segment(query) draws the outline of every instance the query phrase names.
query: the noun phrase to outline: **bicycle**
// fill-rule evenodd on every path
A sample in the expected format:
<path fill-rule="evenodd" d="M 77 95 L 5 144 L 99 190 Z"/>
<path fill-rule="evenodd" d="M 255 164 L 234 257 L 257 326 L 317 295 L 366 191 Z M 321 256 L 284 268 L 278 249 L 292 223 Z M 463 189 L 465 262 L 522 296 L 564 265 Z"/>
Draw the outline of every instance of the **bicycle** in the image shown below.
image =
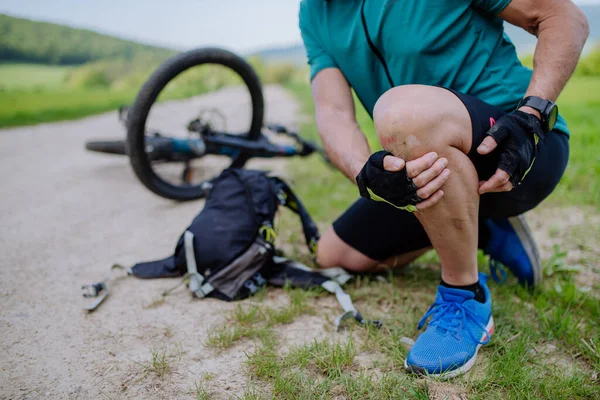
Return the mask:
<path fill-rule="evenodd" d="M 143 185 L 157 195 L 174 200 L 183 201 L 198 199 L 206 196 L 211 186 L 211 181 L 223 168 L 219 165 L 195 183 L 194 178 L 198 168 L 191 163 L 213 155 L 227 159 L 225 167 L 240 168 L 251 158 L 264 158 L 306 156 L 316 152 L 321 154 L 327 162 L 327 157 L 319 146 L 278 124 L 267 124 L 264 128 L 273 134 L 290 138 L 293 144 L 279 144 L 274 142 L 263 132 L 264 102 L 261 83 L 253 68 L 242 58 L 226 50 L 215 48 L 203 48 L 179 54 L 164 62 L 150 77 L 141 88 L 132 106 L 119 108 L 118 116 L 127 129 L 127 140 L 107 141 L 91 141 L 86 143 L 86 149 L 96 152 L 129 156 L 130 163 L 137 177 Z M 222 113 L 214 109 L 206 109 L 184 124 L 188 135 L 184 138 L 166 135 L 159 130 L 149 128 L 148 118 L 162 91 L 180 75 L 192 68 L 209 64 L 228 68 L 240 79 L 250 96 L 251 117 L 249 127 L 238 134 L 217 127 L 219 120 L 223 126 L 226 119 Z M 154 170 L 160 165 L 183 163 L 183 169 L 179 175 L 179 183 L 170 182 L 166 176 Z M 174 176 L 172 168 L 167 175 Z M 208 163 L 204 168 L 210 170 Z"/>

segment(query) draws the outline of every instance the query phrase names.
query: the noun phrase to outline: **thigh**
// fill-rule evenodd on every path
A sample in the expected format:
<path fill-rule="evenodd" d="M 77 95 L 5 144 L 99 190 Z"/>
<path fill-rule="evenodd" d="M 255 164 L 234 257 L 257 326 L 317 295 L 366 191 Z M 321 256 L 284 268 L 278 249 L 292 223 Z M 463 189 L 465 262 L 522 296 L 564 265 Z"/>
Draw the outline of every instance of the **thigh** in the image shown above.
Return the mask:
<path fill-rule="evenodd" d="M 427 248 L 431 246 L 428 236 L 417 218 L 411 213 L 397 209 L 387 204 L 360 198 L 343 214 L 332 224 L 336 235 L 346 244 L 363 255 L 373 260 L 383 261 L 389 258 Z"/>

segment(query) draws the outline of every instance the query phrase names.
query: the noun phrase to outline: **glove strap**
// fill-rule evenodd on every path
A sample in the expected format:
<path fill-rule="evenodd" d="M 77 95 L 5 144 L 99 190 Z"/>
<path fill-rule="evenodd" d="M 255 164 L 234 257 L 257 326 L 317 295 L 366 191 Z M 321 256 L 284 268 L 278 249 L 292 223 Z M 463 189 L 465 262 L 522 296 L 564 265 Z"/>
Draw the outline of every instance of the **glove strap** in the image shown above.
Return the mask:
<path fill-rule="evenodd" d="M 397 206 L 374 193 L 371 189 L 367 187 L 366 189 L 368 196 L 368 198 L 372 200 L 386 203 L 398 209 L 406 211 L 413 213 L 413 212 L 417 212 L 419 211 L 417 207 L 415 205 Z"/>

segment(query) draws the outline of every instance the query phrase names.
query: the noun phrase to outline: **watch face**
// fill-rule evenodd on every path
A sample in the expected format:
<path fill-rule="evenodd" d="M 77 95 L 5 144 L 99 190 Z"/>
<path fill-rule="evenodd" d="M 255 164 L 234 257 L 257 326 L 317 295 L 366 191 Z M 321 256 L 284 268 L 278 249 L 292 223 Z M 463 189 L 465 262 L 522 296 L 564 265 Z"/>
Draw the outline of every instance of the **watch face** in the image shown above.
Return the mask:
<path fill-rule="evenodd" d="M 551 109 L 548 115 L 547 124 L 548 131 L 549 131 L 553 130 L 555 125 L 557 121 L 558 113 L 558 107 L 554 104 Z"/>

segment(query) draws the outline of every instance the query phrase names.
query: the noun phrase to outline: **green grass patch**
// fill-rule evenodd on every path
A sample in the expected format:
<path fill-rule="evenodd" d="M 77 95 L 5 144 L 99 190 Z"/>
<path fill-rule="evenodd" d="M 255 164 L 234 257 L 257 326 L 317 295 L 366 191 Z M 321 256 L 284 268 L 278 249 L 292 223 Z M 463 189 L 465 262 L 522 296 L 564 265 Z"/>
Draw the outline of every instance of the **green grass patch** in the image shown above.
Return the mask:
<path fill-rule="evenodd" d="M 0 127 L 7 127 L 25 125 L 47 122 L 73 119 L 117 109 L 120 105 L 132 103 L 136 95 L 135 91 L 118 91 L 102 89 L 98 90 L 76 90 L 60 89 L 62 90 L 37 92 L 27 91 L 0 92 Z"/>
<path fill-rule="evenodd" d="M 439 394 L 451 389 L 466 394 L 467 398 L 516 399 L 598 399 L 598 358 L 600 307 L 596 299 L 577 290 L 573 283 L 573 272 L 564 270 L 545 276 L 545 286 L 532 294 L 517 286 L 513 279 L 506 285 L 491 284 L 496 331 L 490 344 L 481 349 L 477 365 L 471 373 L 445 383 L 421 378 L 404 373 L 403 365 L 408 349 L 403 343 L 406 338 L 417 338 L 416 325 L 431 303 L 433 292 L 432 281 L 437 280 L 439 272 L 420 263 L 389 277 L 387 282 L 363 278 L 347 287 L 359 309 L 370 318 L 383 318 L 384 328 L 350 328 L 348 339 L 318 340 L 282 352 L 275 341 L 264 341 L 247 358 L 246 371 L 250 377 L 268 384 L 274 398 L 292 399 L 303 398 L 343 398 L 356 399 L 405 398 L 416 399 L 443 398 Z M 368 354 L 371 361 L 361 364 L 356 361 L 359 354 Z"/>
<path fill-rule="evenodd" d="M 120 106 L 132 103 L 141 87 L 164 58 L 147 56 L 130 59 L 108 59 L 72 67 L 31 64 L 0 64 L 0 128 L 74 119 L 116 109 Z M 179 75 L 166 86 L 159 96 L 159 101 L 182 99 L 216 91 L 222 88 L 242 84 L 242 79 L 227 67 L 213 65 L 204 65 L 191 68 Z M 258 73 L 263 83 L 287 83 L 305 80 L 305 71 L 288 64 L 265 64 L 257 57 L 248 60 Z"/>
<path fill-rule="evenodd" d="M 181 349 L 181 345 L 170 351 L 164 348 L 160 349 L 151 349 L 150 359 L 143 362 L 134 362 L 139 366 L 144 377 L 150 374 L 152 374 L 160 379 L 171 372 L 173 368 L 173 364 L 181 359 L 182 350 Z"/>
<path fill-rule="evenodd" d="M 279 354 L 273 345 L 262 346 L 247 357 L 247 372 L 255 379 L 271 383 L 273 398 L 292 399 L 335 398 L 366 399 L 400 398 L 405 399 L 428 399 L 427 388 L 421 381 L 411 379 L 405 374 L 394 372 L 383 372 L 377 377 L 359 368 L 356 361 L 357 349 L 354 339 L 351 335 L 346 342 L 322 340 L 317 340 L 304 346 L 294 347 L 284 354 Z"/>
<path fill-rule="evenodd" d="M 264 327 L 242 326 L 226 324 L 220 327 L 212 327 L 204 346 L 211 348 L 222 349 L 227 349 L 233 346 L 238 341 L 242 339 L 252 339 L 257 338 L 261 340 L 267 340 L 272 338 L 273 332 L 269 327 Z"/>
<path fill-rule="evenodd" d="M 553 257 L 545 261 L 543 287 L 531 293 L 519 287 L 513 278 L 505 286 L 491 283 L 496 331 L 490 344 L 481 349 L 478 363 L 471 374 L 453 380 L 447 384 L 472 398 L 511 399 L 587 399 L 600 398 L 598 390 L 600 365 L 600 305 L 595 295 L 581 291 L 575 282 L 579 267 L 568 263 L 565 252 L 556 247 Z M 373 355 L 376 364 L 373 369 L 332 363 L 331 356 L 340 350 L 335 343 L 317 342 L 283 355 L 268 346 L 249 356 L 249 372 L 253 377 L 270 383 L 276 398 L 301 398 L 308 392 L 326 398 L 435 398 L 439 384 L 405 374 L 402 367 L 408 348 L 403 343 L 418 336 L 416 326 L 433 299 L 435 282 L 439 279 L 439 260 L 434 252 L 429 252 L 407 268 L 389 275 L 385 281 L 364 276 L 346 286 L 358 309 L 369 318 L 384 320 L 383 329 L 357 329 L 353 331 L 355 353 L 364 352 Z M 568 122 L 571 132 L 571 157 L 569 166 L 559 186 L 546 203 L 553 206 L 572 205 L 587 206 L 591 210 L 600 208 L 600 157 L 600 77 L 575 77 L 558 101 L 561 112 Z M 340 173 L 315 157 L 291 160 L 294 181 L 300 182 L 295 189 L 319 225 L 325 228 L 359 197 L 355 186 Z M 304 114 L 313 117 L 314 111 L 309 85 L 287 85 L 302 104 Z M 378 148 L 372 122 L 364 110 L 358 105 L 357 118 L 374 150 Z M 315 124 L 312 120 L 302 126 L 302 135 L 319 140 Z M 480 253 L 478 260 L 482 271 L 488 272 L 487 258 Z M 574 226 L 572 238 L 564 232 L 565 240 L 573 240 L 578 229 Z M 303 245 L 298 245 L 294 252 L 304 255 Z M 583 235 L 597 234 L 597 229 L 587 229 Z M 328 367 L 316 367 L 321 359 Z"/>
<path fill-rule="evenodd" d="M 74 67 L 51 65 L 16 63 L 0 63 L 0 92 L 18 90 L 45 90 L 58 88 L 65 83 L 68 75 Z"/>
<path fill-rule="evenodd" d="M 569 163 L 565 174 L 555 192 L 550 196 L 549 200 L 555 203 L 563 205 L 572 204 L 588 204 L 600 209 L 600 77 L 576 77 L 571 80 L 558 100 L 560 113 L 565 117 L 571 131 Z"/>
<path fill-rule="evenodd" d="M 289 299 L 289 304 L 276 307 L 267 306 L 260 303 L 238 303 L 235 307 L 227 316 L 227 322 L 219 327 L 214 327 L 209 331 L 205 346 L 210 348 L 225 349 L 232 347 L 235 343 L 243 339 L 258 339 L 264 344 L 273 344 L 274 338 L 273 327 L 292 323 L 299 315 L 314 314 L 314 307 L 309 300 L 319 295 L 320 291 L 303 290 L 286 287 L 285 291 Z"/>

